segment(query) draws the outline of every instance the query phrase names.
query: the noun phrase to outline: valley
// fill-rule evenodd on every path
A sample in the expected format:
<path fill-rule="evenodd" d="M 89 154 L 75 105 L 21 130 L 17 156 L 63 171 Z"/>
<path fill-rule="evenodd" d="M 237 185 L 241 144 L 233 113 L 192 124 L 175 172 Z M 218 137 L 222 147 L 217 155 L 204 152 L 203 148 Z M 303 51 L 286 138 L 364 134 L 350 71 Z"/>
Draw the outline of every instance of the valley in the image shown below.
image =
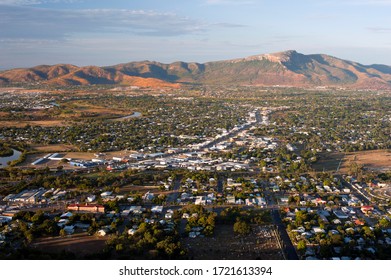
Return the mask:
<path fill-rule="evenodd" d="M 31 85 L 17 88 L 2 87 L 0 94 L 1 102 L 0 143 L 21 152 L 20 158 L 0 167 L 0 188 L 1 246 L 9 253 L 1 257 L 12 258 L 22 250 L 32 259 L 42 256 L 53 258 L 211 259 L 218 258 L 241 259 L 331 259 L 388 259 L 390 202 L 387 190 L 390 186 L 390 163 L 388 157 L 391 141 L 390 121 L 391 93 L 387 90 L 361 90 L 309 87 L 276 87 L 217 85 L 183 85 L 179 88 L 144 88 L 112 85 L 61 87 Z"/>

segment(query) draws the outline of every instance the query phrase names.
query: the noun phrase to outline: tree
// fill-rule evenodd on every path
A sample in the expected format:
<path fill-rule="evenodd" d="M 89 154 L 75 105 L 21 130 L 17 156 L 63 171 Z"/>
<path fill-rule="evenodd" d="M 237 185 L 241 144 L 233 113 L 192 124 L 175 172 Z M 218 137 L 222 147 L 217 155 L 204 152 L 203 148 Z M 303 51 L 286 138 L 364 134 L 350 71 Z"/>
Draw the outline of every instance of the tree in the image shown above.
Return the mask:
<path fill-rule="evenodd" d="M 387 228 L 391 226 L 391 222 L 385 218 L 383 218 L 379 220 L 379 226 L 382 228 Z"/>
<path fill-rule="evenodd" d="M 306 242 L 305 240 L 300 240 L 297 244 L 297 250 L 302 253 L 306 250 L 307 247 Z"/>
<path fill-rule="evenodd" d="M 251 232 L 251 228 L 249 224 L 248 223 L 244 221 L 239 220 L 234 224 L 233 229 L 235 234 L 242 235 L 246 235 L 250 233 Z"/>

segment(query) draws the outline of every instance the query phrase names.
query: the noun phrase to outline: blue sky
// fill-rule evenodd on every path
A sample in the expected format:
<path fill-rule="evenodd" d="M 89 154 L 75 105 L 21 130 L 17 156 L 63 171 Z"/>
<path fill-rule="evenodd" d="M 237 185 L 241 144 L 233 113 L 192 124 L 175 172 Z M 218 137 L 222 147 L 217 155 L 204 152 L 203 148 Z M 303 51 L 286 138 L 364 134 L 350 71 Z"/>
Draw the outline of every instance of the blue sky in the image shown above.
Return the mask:
<path fill-rule="evenodd" d="M 323 53 L 366 64 L 381 63 L 391 65 L 391 0 L 245 0 L 241 1 L 225 0 L 26 0 L 0 0 L 0 68 L 28 67 L 41 64 L 71 63 L 79 66 L 88 65 L 111 65 L 132 61 L 153 60 L 167 63 L 177 61 L 193 61 L 202 62 L 243 57 L 259 54 L 276 52 L 293 49 L 305 54 Z"/>

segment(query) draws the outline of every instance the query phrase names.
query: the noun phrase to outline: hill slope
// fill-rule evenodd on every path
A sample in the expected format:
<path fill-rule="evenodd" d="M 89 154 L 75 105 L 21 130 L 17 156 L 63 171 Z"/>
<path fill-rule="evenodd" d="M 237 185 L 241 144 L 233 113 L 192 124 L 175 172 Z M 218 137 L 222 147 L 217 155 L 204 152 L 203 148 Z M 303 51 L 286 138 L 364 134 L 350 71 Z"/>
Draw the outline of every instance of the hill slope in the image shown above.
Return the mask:
<path fill-rule="evenodd" d="M 0 73 L 0 84 L 31 83 L 40 83 L 62 85 L 122 84 L 129 85 L 160 87 L 178 87 L 180 83 L 215 84 L 264 85 L 307 86 L 339 86 L 357 88 L 391 89 L 391 67 L 384 65 L 372 65 L 368 66 L 322 54 L 304 55 L 292 50 L 278 53 L 258 55 L 240 59 L 203 63 L 205 64 L 195 63 L 177 62 L 169 64 L 148 61 L 134 62 L 105 67 L 90 66 L 86 67 L 80 67 L 64 64 L 49 66 L 44 65 L 26 69 L 14 69 Z"/>

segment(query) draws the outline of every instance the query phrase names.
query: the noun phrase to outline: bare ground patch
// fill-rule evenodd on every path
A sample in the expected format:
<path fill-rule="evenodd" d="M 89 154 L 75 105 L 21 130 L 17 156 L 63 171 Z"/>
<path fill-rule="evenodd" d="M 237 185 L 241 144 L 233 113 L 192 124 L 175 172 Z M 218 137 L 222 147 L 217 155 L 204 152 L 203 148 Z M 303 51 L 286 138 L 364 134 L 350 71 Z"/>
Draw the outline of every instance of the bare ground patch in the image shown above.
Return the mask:
<path fill-rule="evenodd" d="M 226 259 L 231 260 L 242 260 L 256 259 L 279 260 L 284 258 L 279 247 L 275 233 L 270 226 L 252 226 L 252 233 L 246 236 L 242 237 L 235 236 L 233 230 L 233 225 L 216 225 L 214 237 L 198 237 L 193 239 L 188 237 L 182 240 L 183 243 L 189 251 L 189 257 L 193 259 L 204 260 L 222 260 Z"/>
<path fill-rule="evenodd" d="M 0 123 L 0 127 L 15 127 L 19 128 L 24 127 L 28 125 L 33 126 L 51 127 L 58 126 L 67 126 L 67 121 L 61 120 L 56 120 L 36 121 L 23 121 L 17 120 L 19 121 L 1 121 Z"/>
<path fill-rule="evenodd" d="M 62 237 L 50 237 L 40 238 L 33 242 L 31 246 L 35 249 L 45 252 L 52 253 L 70 252 L 82 257 L 90 254 L 99 253 L 104 249 L 107 237 L 90 236 L 86 233 L 80 233 Z"/>
<path fill-rule="evenodd" d="M 391 170 L 391 152 L 387 150 L 376 150 L 374 151 L 368 151 L 349 153 L 345 156 L 341 169 L 342 172 L 348 172 L 350 168 L 351 163 L 355 162 L 356 163 L 371 171 L 382 172 L 386 171 Z"/>
<path fill-rule="evenodd" d="M 31 145 L 32 151 L 42 152 L 43 154 L 44 152 L 49 153 L 63 152 L 67 151 L 71 151 L 75 150 L 75 147 L 73 145 L 61 144 L 56 144 L 52 145 Z"/>

